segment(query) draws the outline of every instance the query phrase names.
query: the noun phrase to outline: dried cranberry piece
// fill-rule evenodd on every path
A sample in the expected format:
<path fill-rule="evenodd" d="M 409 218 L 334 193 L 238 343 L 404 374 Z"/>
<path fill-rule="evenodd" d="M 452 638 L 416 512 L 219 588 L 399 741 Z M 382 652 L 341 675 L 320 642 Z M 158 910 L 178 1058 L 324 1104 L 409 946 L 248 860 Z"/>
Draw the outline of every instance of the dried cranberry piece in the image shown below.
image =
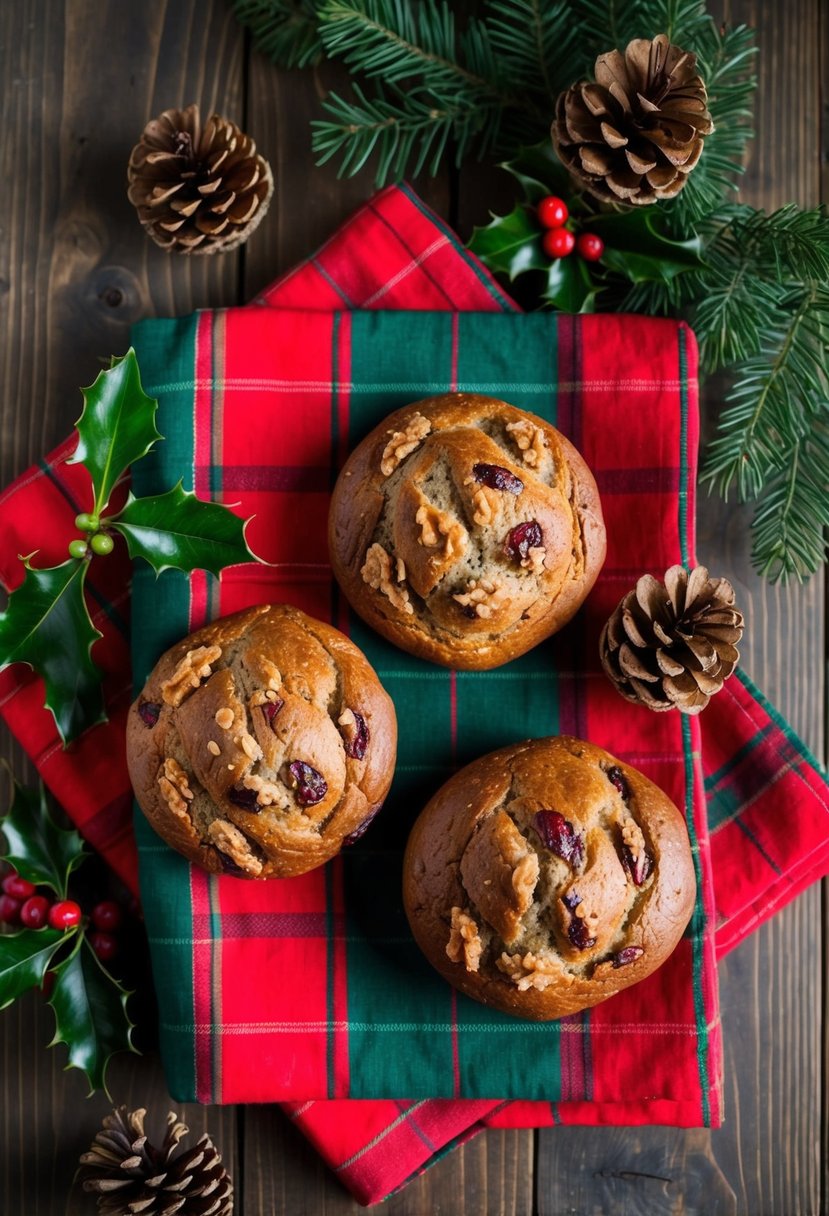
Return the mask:
<path fill-rule="evenodd" d="M 233 786 L 227 792 L 227 796 L 230 802 L 240 808 L 253 813 L 257 813 L 262 809 L 257 800 L 257 794 L 256 790 L 241 786 Z"/>
<path fill-rule="evenodd" d="M 615 765 L 607 769 L 606 772 L 608 779 L 617 790 L 625 802 L 629 801 L 630 795 L 630 788 L 627 781 L 619 767 Z"/>
<path fill-rule="evenodd" d="M 297 799 L 301 806 L 311 806 L 321 801 L 325 796 L 328 789 L 327 782 L 317 770 L 303 761 L 293 761 L 289 766 L 289 771 L 295 782 Z"/>
<path fill-rule="evenodd" d="M 652 859 L 646 850 L 642 850 L 635 861 L 629 846 L 622 842 L 621 856 L 623 867 L 626 873 L 636 886 L 641 886 L 650 874 L 652 869 Z"/>
<path fill-rule="evenodd" d="M 274 729 L 273 724 L 276 717 L 285 704 L 283 699 L 278 698 L 272 701 L 266 701 L 261 706 L 263 714 L 268 724 Z"/>
<path fill-rule="evenodd" d="M 535 829 L 543 843 L 547 848 L 565 861 L 574 869 L 582 863 L 584 856 L 584 846 L 583 837 L 561 813 L 553 810 L 541 810 L 535 814 Z"/>
<path fill-rule="evenodd" d="M 543 541 L 542 529 L 536 520 L 530 520 L 518 525 L 509 532 L 504 545 L 505 553 L 514 560 L 520 562 L 527 560 L 530 549 L 540 547 Z"/>
<path fill-rule="evenodd" d="M 345 752 L 348 757 L 360 760 L 364 758 L 369 740 L 369 732 L 364 717 L 356 711 L 352 710 L 355 721 L 355 728 L 349 737 L 344 737 Z"/>
<path fill-rule="evenodd" d="M 142 721 L 148 728 L 152 728 L 156 724 L 160 714 L 161 706 L 158 704 L 147 702 L 142 702 L 138 708 L 138 713 Z"/>
<path fill-rule="evenodd" d="M 644 954 L 644 948 L 636 946 L 631 946 L 621 950 L 612 956 L 612 963 L 614 970 L 632 963 Z"/>
<path fill-rule="evenodd" d="M 494 489 L 517 495 L 521 493 L 525 485 L 518 477 L 502 466 L 484 463 L 476 463 L 473 467 L 473 474 L 476 481 Z"/>
<path fill-rule="evenodd" d="M 595 945 L 596 939 L 589 936 L 589 932 L 585 918 L 581 918 L 573 914 L 568 929 L 568 936 L 572 944 L 579 950 L 586 950 Z M 572 891 L 563 896 L 563 901 L 566 907 L 572 912 L 582 903 L 581 897 Z"/>
<path fill-rule="evenodd" d="M 355 843 L 362 837 L 374 819 L 382 808 L 378 805 L 357 827 L 357 828 L 343 839 L 343 847 L 349 846 Z"/>

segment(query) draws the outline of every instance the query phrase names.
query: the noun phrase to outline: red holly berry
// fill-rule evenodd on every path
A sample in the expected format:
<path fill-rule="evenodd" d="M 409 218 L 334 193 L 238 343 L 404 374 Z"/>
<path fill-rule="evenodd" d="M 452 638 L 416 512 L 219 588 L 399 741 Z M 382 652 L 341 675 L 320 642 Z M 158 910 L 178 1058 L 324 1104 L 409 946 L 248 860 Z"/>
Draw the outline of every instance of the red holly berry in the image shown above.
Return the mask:
<path fill-rule="evenodd" d="M 2 889 L 8 895 L 18 900 L 25 900 L 35 894 L 36 890 L 35 885 L 19 875 L 16 871 L 12 871 L 2 882 Z"/>
<path fill-rule="evenodd" d="M 545 252 L 552 258 L 560 258 L 568 256 L 572 251 L 575 245 L 575 235 L 566 228 L 555 228 L 545 233 L 542 242 Z"/>
<path fill-rule="evenodd" d="M 539 222 L 545 227 L 551 229 L 559 228 L 565 224 L 569 216 L 569 212 L 566 203 L 560 198 L 556 196 L 547 196 L 538 203 L 537 212 Z"/>
<path fill-rule="evenodd" d="M 598 235 L 587 232 L 579 234 L 576 244 L 577 251 L 582 258 L 588 261 L 598 261 L 601 257 L 604 251 L 604 243 Z"/>
<path fill-rule="evenodd" d="M 20 924 L 20 919 L 21 901 L 7 894 L 4 894 L 0 896 L 0 922 L 10 925 Z"/>
<path fill-rule="evenodd" d="M 117 955 L 119 946 L 117 940 L 112 934 L 100 931 L 96 931 L 90 935 L 89 941 L 98 958 L 103 962 L 108 962 Z"/>
<path fill-rule="evenodd" d="M 92 922 L 97 929 L 110 932 L 118 929 L 122 921 L 122 912 L 120 907 L 115 901 L 102 901 L 93 908 L 91 915 Z"/>
<path fill-rule="evenodd" d="M 24 902 L 20 910 L 20 919 L 24 926 L 31 929 L 39 929 L 45 926 L 49 917 L 50 901 L 43 895 L 33 895 Z"/>
<path fill-rule="evenodd" d="M 49 912 L 48 919 L 50 926 L 56 929 L 65 930 L 75 927 L 79 924 L 81 917 L 81 907 L 73 900 L 64 900 L 53 905 Z"/>

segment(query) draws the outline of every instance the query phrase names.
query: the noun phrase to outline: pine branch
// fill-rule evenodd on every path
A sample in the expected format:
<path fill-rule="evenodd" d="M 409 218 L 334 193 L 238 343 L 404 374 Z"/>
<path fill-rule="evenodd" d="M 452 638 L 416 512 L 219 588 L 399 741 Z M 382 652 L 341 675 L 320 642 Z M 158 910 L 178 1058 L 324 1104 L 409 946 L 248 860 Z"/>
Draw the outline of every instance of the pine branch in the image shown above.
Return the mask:
<path fill-rule="evenodd" d="M 235 14 L 239 22 L 251 30 L 254 44 L 278 66 L 287 68 L 304 67 L 317 63 L 322 58 L 323 50 L 318 33 L 318 12 L 321 0 L 232 0 Z"/>
<path fill-rule="evenodd" d="M 456 157 L 458 162 L 465 156 L 474 138 L 480 134 L 482 148 L 498 133 L 498 107 L 491 112 L 473 106 L 438 108 L 412 91 L 405 94 L 391 89 L 388 98 L 378 89 L 376 96 L 369 98 L 354 84 L 355 101 L 330 93 L 323 106 L 332 119 L 313 120 L 313 147 L 322 165 L 341 152 L 340 176 L 355 174 L 376 153 L 375 181 L 380 187 L 391 177 L 399 178 L 409 172 L 415 175 L 425 167 L 433 174 L 437 171 L 451 136 L 456 145 Z"/>
<path fill-rule="evenodd" d="M 480 97 L 497 101 L 504 105 L 516 105 L 516 99 L 499 86 L 495 61 L 488 41 L 474 18 L 461 38 L 456 33 L 454 15 L 445 0 L 422 0 L 416 7 L 405 0 L 326 0 L 320 6 L 320 35 L 327 55 L 332 58 L 342 58 L 353 73 L 395 84 L 415 79 L 420 87 L 439 93 L 455 89 L 468 99 Z"/>
<path fill-rule="evenodd" d="M 736 368 L 736 380 L 719 421 L 718 436 L 709 448 L 702 480 L 713 482 L 726 500 L 733 482 L 741 500 L 757 497 L 770 476 L 782 467 L 787 452 L 808 434 L 813 419 L 820 413 L 827 396 L 827 373 L 825 365 L 826 334 L 829 329 L 829 293 L 814 284 L 793 291 L 779 303 L 784 323 L 776 321 L 765 328 L 761 338 L 761 352 Z"/>
<path fill-rule="evenodd" d="M 564 0 L 489 0 L 485 23 L 503 78 L 529 92 L 540 107 L 546 106 L 551 116 L 557 95 L 571 84 L 573 58 L 577 45 L 577 28 L 572 19 L 571 6 Z"/>
<path fill-rule="evenodd" d="M 824 559 L 826 530 L 829 526 L 829 414 L 826 407 L 814 421 L 810 433 L 800 439 L 785 455 L 785 472 L 773 482 L 758 508 L 752 522 L 753 539 L 752 562 L 759 573 L 774 582 L 794 577 L 801 581 L 818 571 Z"/>

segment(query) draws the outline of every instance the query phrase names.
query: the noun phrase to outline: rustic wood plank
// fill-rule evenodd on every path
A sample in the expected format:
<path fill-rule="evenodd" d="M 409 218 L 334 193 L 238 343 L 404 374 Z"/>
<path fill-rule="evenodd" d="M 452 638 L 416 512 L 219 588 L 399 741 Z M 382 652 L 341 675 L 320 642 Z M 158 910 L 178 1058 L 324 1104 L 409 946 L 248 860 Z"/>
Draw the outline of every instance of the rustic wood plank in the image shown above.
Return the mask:
<path fill-rule="evenodd" d="M 821 893 L 817 885 L 737 949 L 719 967 L 725 1059 L 725 1126 L 713 1132 L 657 1128 L 638 1131 L 557 1129 L 539 1133 L 539 1212 L 544 1216 L 567 1212 L 700 1213 L 711 1216 L 764 1212 L 772 1216 L 818 1212 L 824 1165 L 820 1158 L 821 1102 Z M 698 556 L 711 570 L 731 577 L 748 619 L 742 665 L 819 756 L 824 755 L 824 586 L 820 576 L 804 587 L 772 588 L 753 573 L 749 558 L 750 507 L 728 506 L 702 493 L 698 513 Z M 756 26 L 760 48 L 756 130 L 742 195 L 745 201 L 770 209 L 792 200 L 811 205 L 820 197 L 820 73 L 817 0 L 784 3 L 733 3 L 724 17 Z M 711 385 L 705 395 L 704 424 L 709 435 L 722 400 L 723 385 Z"/>

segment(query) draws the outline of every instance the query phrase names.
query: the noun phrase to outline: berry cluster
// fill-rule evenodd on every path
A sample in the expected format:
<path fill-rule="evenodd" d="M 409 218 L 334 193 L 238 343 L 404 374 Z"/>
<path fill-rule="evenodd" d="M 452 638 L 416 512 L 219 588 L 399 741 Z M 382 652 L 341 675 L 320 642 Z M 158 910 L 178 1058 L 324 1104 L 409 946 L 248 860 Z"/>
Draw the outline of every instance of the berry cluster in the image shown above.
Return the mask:
<path fill-rule="evenodd" d="M 69 544 L 68 548 L 70 555 L 75 558 L 85 558 L 89 551 L 100 556 L 107 555 L 113 551 L 114 541 L 110 534 L 100 530 L 100 520 L 98 516 L 84 512 L 79 514 L 75 518 L 75 525 L 80 531 L 90 534 L 88 541 L 80 538 L 72 540 Z"/>
<path fill-rule="evenodd" d="M 47 926 L 64 931 L 76 928 L 84 918 L 79 903 L 69 899 L 53 901 L 50 896 L 40 893 L 34 885 L 12 869 L 3 880 L 0 898 L 0 922 L 11 926 L 19 925 L 36 930 Z M 94 929 L 87 937 L 97 956 L 104 962 L 111 960 L 118 952 L 119 944 L 115 934 L 122 922 L 122 910 L 115 901 L 108 900 L 97 903 L 92 909 L 88 919 Z"/>
<path fill-rule="evenodd" d="M 600 259 L 604 251 L 604 244 L 600 237 L 593 233 L 583 232 L 576 236 L 566 225 L 569 218 L 569 209 L 562 198 L 550 195 L 540 201 L 537 208 L 537 216 L 540 223 L 546 230 L 542 239 L 542 244 L 545 251 L 551 258 L 562 258 L 570 255 L 574 248 L 584 260 L 594 262 Z"/>

